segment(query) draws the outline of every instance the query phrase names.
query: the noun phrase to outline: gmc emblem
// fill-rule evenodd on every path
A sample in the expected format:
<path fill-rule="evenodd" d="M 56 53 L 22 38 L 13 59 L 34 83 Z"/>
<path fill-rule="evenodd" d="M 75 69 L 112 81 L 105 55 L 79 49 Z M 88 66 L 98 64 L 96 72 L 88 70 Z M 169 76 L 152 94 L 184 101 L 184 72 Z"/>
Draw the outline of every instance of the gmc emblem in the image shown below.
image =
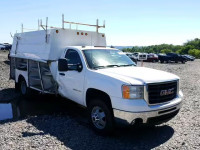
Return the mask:
<path fill-rule="evenodd" d="M 161 90 L 160 95 L 160 96 L 164 96 L 173 94 L 174 92 L 174 88 L 170 88 L 172 89 L 165 90 Z"/>

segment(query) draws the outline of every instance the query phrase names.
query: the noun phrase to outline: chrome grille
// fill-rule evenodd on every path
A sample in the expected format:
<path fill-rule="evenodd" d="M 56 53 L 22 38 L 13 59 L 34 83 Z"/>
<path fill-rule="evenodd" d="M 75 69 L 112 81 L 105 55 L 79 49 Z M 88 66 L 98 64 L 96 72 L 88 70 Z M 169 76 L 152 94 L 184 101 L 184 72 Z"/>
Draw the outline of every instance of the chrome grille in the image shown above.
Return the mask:
<path fill-rule="evenodd" d="M 149 104 L 155 104 L 167 102 L 172 100 L 176 97 L 177 93 L 177 81 L 172 81 L 170 82 L 156 83 L 148 84 L 148 98 Z"/>

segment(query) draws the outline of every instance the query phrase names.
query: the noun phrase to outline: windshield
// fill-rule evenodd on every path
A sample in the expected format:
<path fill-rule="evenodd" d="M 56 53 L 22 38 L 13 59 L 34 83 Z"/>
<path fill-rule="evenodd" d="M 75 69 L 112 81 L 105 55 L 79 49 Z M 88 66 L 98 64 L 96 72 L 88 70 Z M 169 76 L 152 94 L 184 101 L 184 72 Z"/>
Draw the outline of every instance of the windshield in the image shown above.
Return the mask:
<path fill-rule="evenodd" d="M 110 67 L 115 67 L 136 66 L 136 65 L 126 54 L 119 50 L 107 50 L 97 49 L 93 49 L 91 50 L 83 50 L 83 52 L 87 61 L 88 64 L 91 69 L 96 69 Z"/>

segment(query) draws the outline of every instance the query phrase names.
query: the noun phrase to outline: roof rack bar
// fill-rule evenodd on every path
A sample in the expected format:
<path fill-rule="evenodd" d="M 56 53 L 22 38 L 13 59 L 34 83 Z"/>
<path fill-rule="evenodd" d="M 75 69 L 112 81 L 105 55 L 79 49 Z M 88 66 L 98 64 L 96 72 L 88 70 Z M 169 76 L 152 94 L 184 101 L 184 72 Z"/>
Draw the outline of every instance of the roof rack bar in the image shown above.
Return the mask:
<path fill-rule="evenodd" d="M 21 31 L 23 34 L 23 24 L 21 24 Z"/>
<path fill-rule="evenodd" d="M 25 32 L 24 31 L 24 30 L 28 30 L 31 31 L 29 30 L 33 31 L 37 29 L 24 28 L 24 26 L 25 25 L 21 24 L 21 33 Z"/>
<path fill-rule="evenodd" d="M 49 28 L 56 29 L 63 29 L 59 27 L 50 26 L 42 25 L 39 26 L 43 27 L 44 30 L 46 30 L 44 27 L 44 26 Z"/>
<path fill-rule="evenodd" d="M 39 31 L 40 29 L 40 27 L 47 32 L 48 27 L 49 28 L 60 29 L 64 29 L 64 24 L 67 23 L 69 24 L 69 28 L 71 29 L 71 25 L 74 24 L 76 25 L 76 30 L 78 30 L 78 25 L 82 25 L 87 26 L 96 27 L 96 31 L 97 33 L 99 32 L 99 28 L 105 28 L 105 19 L 102 26 L 99 25 L 99 21 L 97 18 L 96 23 L 96 25 L 92 24 L 79 23 L 75 22 L 65 21 L 64 18 L 64 14 L 62 14 L 62 27 L 60 27 L 48 26 L 48 17 L 46 17 L 46 25 L 43 25 L 42 23 L 42 19 L 38 19 L 38 29 L 36 29 L 37 30 Z M 24 29 L 28 30 L 34 30 L 36 30 L 35 29 L 33 29 L 24 28 L 23 25 L 22 23 L 21 26 L 21 31 L 23 34 L 24 30 Z"/>
<path fill-rule="evenodd" d="M 38 18 L 38 30 L 40 30 L 40 20 Z"/>
<path fill-rule="evenodd" d="M 62 29 L 64 29 L 64 14 L 62 14 Z"/>
<path fill-rule="evenodd" d="M 82 25 L 89 26 L 96 27 L 96 32 L 98 32 L 98 29 L 101 28 L 105 28 L 105 20 L 103 26 L 99 26 L 99 22 L 97 18 L 96 25 L 89 24 L 81 23 L 72 22 L 66 21 L 63 20 L 63 23 L 67 23 L 70 24 L 70 28 L 71 28 L 71 24 Z"/>

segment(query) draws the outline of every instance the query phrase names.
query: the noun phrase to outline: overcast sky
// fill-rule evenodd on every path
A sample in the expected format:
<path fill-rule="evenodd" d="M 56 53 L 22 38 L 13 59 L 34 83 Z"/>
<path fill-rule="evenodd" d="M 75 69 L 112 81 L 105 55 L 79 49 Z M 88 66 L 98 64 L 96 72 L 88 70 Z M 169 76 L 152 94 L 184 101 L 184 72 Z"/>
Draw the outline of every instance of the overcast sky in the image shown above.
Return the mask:
<path fill-rule="evenodd" d="M 57 26 L 61 27 L 61 17 L 62 13 L 65 14 L 65 20 L 69 21 L 95 24 L 97 17 L 101 23 L 106 19 L 106 29 L 99 30 L 106 33 L 107 43 L 109 45 L 136 46 L 134 45 L 142 46 L 160 44 L 165 43 L 178 45 L 195 38 L 200 38 L 200 0 L 0 0 L 0 43 L 7 42 L 12 43 L 12 38 L 10 37 L 10 33 L 21 32 L 21 23 L 23 23 L 25 28 L 37 29 L 37 19 L 44 19 L 49 16 L 49 24 L 52 26 Z M 73 28 L 77 28 L 74 25 Z"/>

